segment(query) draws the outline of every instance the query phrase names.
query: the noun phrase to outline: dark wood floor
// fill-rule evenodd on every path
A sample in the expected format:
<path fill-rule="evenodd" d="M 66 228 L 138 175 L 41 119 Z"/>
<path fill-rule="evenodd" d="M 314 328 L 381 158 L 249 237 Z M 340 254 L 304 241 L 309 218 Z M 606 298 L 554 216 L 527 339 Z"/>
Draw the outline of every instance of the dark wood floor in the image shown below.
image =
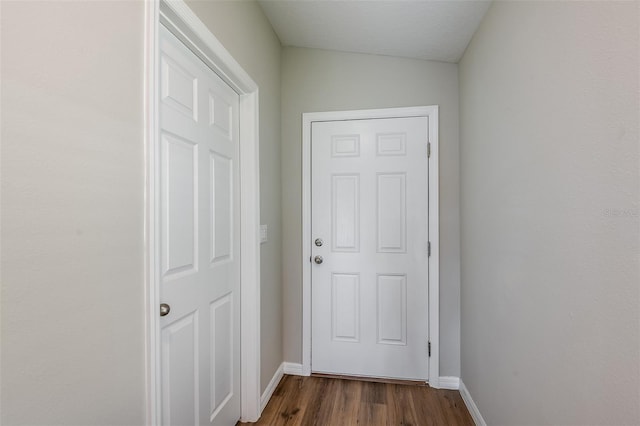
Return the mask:
<path fill-rule="evenodd" d="M 285 374 L 256 425 L 310 425 L 327 426 L 360 425 L 370 426 L 385 425 L 475 425 L 458 391 L 432 389 L 427 386 L 369 382 L 334 378 L 289 376 Z M 250 423 L 237 423 L 242 426 Z"/>

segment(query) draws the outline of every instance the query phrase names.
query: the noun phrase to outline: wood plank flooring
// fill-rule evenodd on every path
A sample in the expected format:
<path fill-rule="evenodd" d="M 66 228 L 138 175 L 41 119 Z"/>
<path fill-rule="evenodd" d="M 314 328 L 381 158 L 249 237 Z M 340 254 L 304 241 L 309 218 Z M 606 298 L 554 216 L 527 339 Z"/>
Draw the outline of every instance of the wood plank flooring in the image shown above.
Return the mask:
<path fill-rule="evenodd" d="M 309 425 L 328 426 L 357 425 L 373 426 L 390 425 L 416 426 L 429 425 L 447 426 L 466 425 L 475 425 L 458 391 L 434 389 L 426 386 L 406 384 L 382 383 L 321 377 L 305 377 L 285 375 L 256 425 L 296 425 L 305 426 Z M 250 423 L 238 423 L 238 425 L 250 425 Z"/>

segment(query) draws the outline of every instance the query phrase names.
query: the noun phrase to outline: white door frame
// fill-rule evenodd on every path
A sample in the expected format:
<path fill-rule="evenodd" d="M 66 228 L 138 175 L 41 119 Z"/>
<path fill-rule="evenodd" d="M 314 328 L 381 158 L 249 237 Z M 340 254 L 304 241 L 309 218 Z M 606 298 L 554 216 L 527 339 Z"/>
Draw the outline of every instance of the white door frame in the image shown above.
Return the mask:
<path fill-rule="evenodd" d="M 147 324 L 146 335 L 147 425 L 159 424 L 161 409 L 159 305 L 159 219 L 160 207 L 158 203 L 159 180 L 158 99 L 157 87 L 159 79 L 159 25 L 164 25 L 207 65 L 238 93 L 240 98 L 240 196 L 241 316 L 241 390 L 241 421 L 254 422 L 260 417 L 260 262 L 259 227 L 260 220 L 259 179 L 258 90 L 257 85 L 187 5 L 181 0 L 145 0 L 145 7 L 145 171 L 145 239 L 146 265 L 145 269 L 146 313 Z"/>
<path fill-rule="evenodd" d="M 431 356 L 429 360 L 429 383 L 431 387 L 439 388 L 439 230 L 439 203 L 438 191 L 439 187 L 438 168 L 438 106 L 430 106 L 364 110 L 303 113 L 302 176 L 303 181 L 302 188 L 303 215 L 302 220 L 302 272 L 303 306 L 302 351 L 302 374 L 307 376 L 311 374 L 311 268 L 311 184 L 311 126 L 312 122 L 411 117 L 429 117 L 428 141 L 431 145 L 431 154 L 429 160 L 428 204 L 428 229 L 431 246 L 431 255 L 429 259 L 428 295 L 429 321 L 429 339 L 431 343 Z"/>

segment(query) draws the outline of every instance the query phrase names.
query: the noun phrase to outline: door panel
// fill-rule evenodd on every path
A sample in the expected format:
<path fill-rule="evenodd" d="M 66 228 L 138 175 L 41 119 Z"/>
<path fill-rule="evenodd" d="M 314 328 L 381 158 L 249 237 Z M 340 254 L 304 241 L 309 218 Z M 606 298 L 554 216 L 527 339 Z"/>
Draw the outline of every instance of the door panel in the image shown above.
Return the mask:
<path fill-rule="evenodd" d="M 377 275 L 377 307 L 378 331 L 377 342 L 380 344 L 387 344 L 406 345 L 406 275 Z"/>
<path fill-rule="evenodd" d="M 360 239 L 359 206 L 360 197 L 359 194 L 359 175 L 354 174 L 350 175 L 332 175 L 332 194 L 331 192 L 333 249 L 336 252 L 358 252 Z"/>
<path fill-rule="evenodd" d="M 211 402 L 210 411 L 214 418 L 218 410 L 224 407 L 229 398 L 233 397 L 233 373 L 234 369 L 229 367 L 234 365 L 233 342 L 233 296 L 228 294 L 210 304 L 211 334 L 210 340 L 211 344 L 211 372 L 210 376 L 211 390 Z"/>
<path fill-rule="evenodd" d="M 162 198 L 162 214 L 165 219 L 162 226 L 163 252 L 163 269 L 165 278 L 180 272 L 195 272 L 197 268 L 198 248 L 198 199 L 197 195 L 198 177 L 197 162 L 198 156 L 196 143 L 163 132 L 161 139 L 161 146 L 164 162 L 162 169 L 165 171 L 161 184 L 163 189 Z"/>
<path fill-rule="evenodd" d="M 198 311 L 189 314 L 183 318 L 174 322 L 163 328 L 162 333 L 162 367 L 161 371 L 162 377 L 162 408 L 163 424 L 197 424 L 199 410 L 198 406 L 199 398 L 199 386 Z"/>
<path fill-rule="evenodd" d="M 337 341 L 344 341 L 359 342 L 360 321 L 359 308 L 359 297 L 360 293 L 359 284 L 359 274 L 338 274 L 334 273 L 332 276 L 332 299 L 331 304 L 332 320 L 332 340 Z"/>
<path fill-rule="evenodd" d="M 323 239 L 323 245 L 312 247 L 313 256 L 322 256 L 324 262 L 312 264 L 312 372 L 424 380 L 428 380 L 428 172 L 427 149 L 428 117 L 314 122 L 312 126 L 312 240 Z"/>
<path fill-rule="evenodd" d="M 163 26 L 160 37 L 160 123 L 161 147 L 159 155 L 160 173 L 160 251 L 162 256 L 160 292 L 160 301 L 171 306 L 169 314 L 161 318 L 161 348 L 162 424 L 181 425 L 234 425 L 240 416 L 240 380 L 239 231 L 234 215 L 239 213 L 239 179 L 236 165 L 239 158 L 239 136 L 238 95 Z"/>
<path fill-rule="evenodd" d="M 211 213 L 210 217 L 211 219 L 210 228 L 211 232 L 210 239 L 211 243 L 210 248 L 211 263 L 226 260 L 232 260 L 233 250 L 233 205 L 232 201 L 233 191 L 233 179 L 232 160 L 211 150 L 210 153 L 210 170 L 211 182 L 210 187 L 211 191 L 210 196 L 211 204 L 210 209 Z"/>
<path fill-rule="evenodd" d="M 377 249 L 379 253 L 390 252 L 402 253 L 406 252 L 406 177 L 405 173 L 378 173 L 377 178 Z"/>

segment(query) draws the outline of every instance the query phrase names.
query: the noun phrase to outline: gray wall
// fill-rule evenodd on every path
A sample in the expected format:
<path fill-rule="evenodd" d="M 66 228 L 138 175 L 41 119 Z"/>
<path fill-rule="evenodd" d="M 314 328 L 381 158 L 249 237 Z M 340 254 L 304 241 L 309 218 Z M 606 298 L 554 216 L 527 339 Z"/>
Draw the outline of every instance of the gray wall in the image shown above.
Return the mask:
<path fill-rule="evenodd" d="M 1 424 L 79 424 L 141 425 L 145 423 L 144 282 L 144 237 L 143 52 L 144 2 L 19 2 L 1 1 L 2 69 L 1 252 Z M 269 224 L 269 242 L 262 246 L 262 387 L 266 385 L 282 361 L 281 312 L 280 145 L 280 45 L 260 9 L 254 2 L 230 3 L 190 3 L 195 11 L 260 86 L 261 222 Z"/>
<path fill-rule="evenodd" d="M 268 224 L 268 242 L 261 245 L 261 378 L 262 390 L 266 387 L 283 360 L 282 343 L 282 247 L 280 167 L 280 43 L 258 4 L 253 1 L 187 1 L 191 8 L 259 86 L 260 136 L 260 164 L 261 224 Z"/>
<path fill-rule="evenodd" d="M 283 231 L 284 287 L 284 358 L 290 362 L 301 362 L 301 315 L 301 264 L 301 140 L 302 134 L 301 121 L 302 113 L 309 112 L 428 105 L 440 105 L 440 140 L 441 294 L 441 375 L 459 375 L 459 185 L 458 150 L 458 86 L 457 65 L 453 64 L 370 55 L 343 53 L 312 49 L 284 48 L 282 56 L 282 205 L 283 223 L 287 224 Z"/>
<path fill-rule="evenodd" d="M 1 188 L 2 244 L 1 269 L 2 296 L 1 329 L 1 423 L 7 425 L 22 424 L 88 424 L 135 425 L 145 422 L 143 190 L 144 186 L 143 119 L 143 40 L 144 6 L 142 2 L 2 2 L 1 38 L 2 42 L 2 131 Z"/>
<path fill-rule="evenodd" d="M 462 337 L 462 378 L 488 424 L 640 424 L 639 234 L 639 53 L 638 2 L 495 2 L 460 62 L 461 135 Z"/>

